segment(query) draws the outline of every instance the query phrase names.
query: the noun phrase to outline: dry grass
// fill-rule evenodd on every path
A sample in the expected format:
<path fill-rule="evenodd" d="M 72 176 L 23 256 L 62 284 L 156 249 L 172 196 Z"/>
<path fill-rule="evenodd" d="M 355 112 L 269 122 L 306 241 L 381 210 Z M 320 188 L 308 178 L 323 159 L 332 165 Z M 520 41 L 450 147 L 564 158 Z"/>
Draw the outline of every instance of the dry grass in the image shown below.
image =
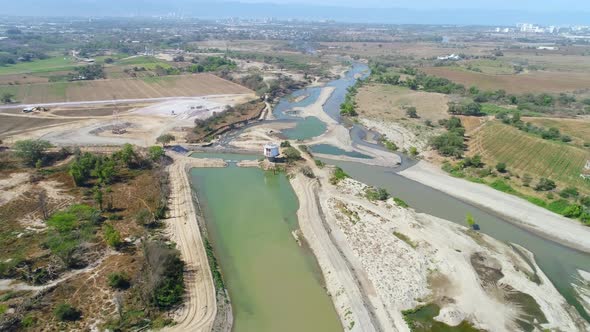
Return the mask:
<path fill-rule="evenodd" d="M 494 165 L 499 162 L 505 162 L 509 171 L 522 175 L 526 173 L 537 179 L 541 177 L 547 177 L 557 182 L 561 186 L 575 186 L 583 192 L 590 192 L 590 183 L 579 177 L 587 160 L 590 160 L 590 152 L 573 146 L 546 140 L 523 132 L 511 126 L 505 125 L 497 121 L 488 121 L 481 129 L 476 132 L 469 142 L 469 155 L 480 154 L 488 165 Z"/>
<path fill-rule="evenodd" d="M 556 72 L 540 71 L 514 75 L 494 75 L 465 71 L 459 68 L 445 67 L 429 67 L 422 69 L 425 73 L 436 76 L 443 77 L 464 85 L 467 87 L 476 86 L 484 90 L 494 90 L 503 89 L 510 93 L 524 93 L 531 92 L 535 93 L 548 92 L 554 92 L 552 93 L 575 91 L 581 89 L 587 89 L 590 85 L 590 76 L 586 73 Z"/>
<path fill-rule="evenodd" d="M 192 75 L 158 77 L 139 79 L 123 79 L 87 81 L 32 84 L 13 86 L 0 86 L 0 93 L 7 92 L 14 93 L 19 102 L 28 104 L 41 103 L 85 101 L 90 101 L 120 99 L 131 99 L 154 98 L 186 96 L 184 97 L 220 94 L 253 93 L 249 89 L 223 79 L 211 74 L 198 74 Z"/>
<path fill-rule="evenodd" d="M 358 112 L 364 117 L 389 121 L 394 121 L 403 118 L 407 118 L 406 113 L 405 106 L 415 106 L 420 117 L 418 120 L 423 121 L 427 119 L 435 122 L 441 119 L 448 118 L 447 108 L 448 96 L 443 94 L 415 91 L 402 87 L 378 84 L 371 84 L 360 88 L 356 99 L 358 106 Z"/>
<path fill-rule="evenodd" d="M 547 128 L 554 127 L 558 128 L 563 134 L 569 135 L 573 139 L 573 143 L 580 146 L 587 142 L 590 142 L 590 121 L 586 119 L 546 118 L 524 118 L 523 120 L 531 123 L 535 125 Z"/>
<path fill-rule="evenodd" d="M 483 117 L 463 116 L 458 116 L 461 120 L 462 123 L 465 128 L 466 132 L 468 135 L 472 133 L 475 130 L 479 128 L 484 124 L 487 119 L 487 118 Z"/>

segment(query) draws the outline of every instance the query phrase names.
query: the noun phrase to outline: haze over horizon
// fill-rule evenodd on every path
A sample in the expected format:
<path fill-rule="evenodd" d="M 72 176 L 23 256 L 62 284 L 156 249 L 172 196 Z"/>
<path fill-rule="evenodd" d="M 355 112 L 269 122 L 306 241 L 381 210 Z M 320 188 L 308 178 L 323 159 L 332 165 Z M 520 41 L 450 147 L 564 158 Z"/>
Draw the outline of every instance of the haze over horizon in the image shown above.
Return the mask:
<path fill-rule="evenodd" d="M 0 10 L 0 15 L 11 16 L 91 16 L 95 17 L 116 16 L 120 17 L 141 16 L 165 16 L 173 13 L 178 16 L 211 19 L 234 17 L 321 20 L 332 20 L 344 22 L 370 23 L 411 24 L 501 25 L 513 25 L 519 22 L 528 22 L 549 25 L 590 24 L 590 2 L 579 0 L 564 0 L 559 2 L 526 0 L 522 1 L 496 0 L 473 1 L 459 0 L 444 1 L 424 0 L 417 1 L 403 0 L 390 1 L 374 0 L 359 1 L 355 0 L 244 0 L 222 1 L 194 0 L 149 0 L 145 1 L 135 0 L 118 1 L 114 0 L 56 0 L 52 1 L 32 0 L 5 3 Z"/>

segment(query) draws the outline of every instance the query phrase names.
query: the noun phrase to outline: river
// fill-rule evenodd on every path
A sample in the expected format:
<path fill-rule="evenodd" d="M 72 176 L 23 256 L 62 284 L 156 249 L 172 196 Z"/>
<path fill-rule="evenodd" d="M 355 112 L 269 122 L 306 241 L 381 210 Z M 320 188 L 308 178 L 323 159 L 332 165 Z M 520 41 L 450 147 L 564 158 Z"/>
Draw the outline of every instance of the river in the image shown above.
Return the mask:
<path fill-rule="evenodd" d="M 481 231 L 503 242 L 519 244 L 534 253 L 536 261 L 539 266 L 569 303 L 573 305 L 586 320 L 590 321 L 590 317 L 579 302 L 571 283 L 577 283 L 578 274 L 577 270 L 590 270 L 590 255 L 566 247 L 538 236 L 516 226 L 494 214 L 454 198 L 444 193 L 403 177 L 397 174 L 401 169 L 412 165 L 407 156 L 402 155 L 402 168 L 389 168 L 370 166 L 360 163 L 324 160 L 328 163 L 338 165 L 354 178 L 367 184 L 387 189 L 392 195 L 401 198 L 418 211 L 465 225 L 465 215 L 470 212 L 481 226 Z M 339 106 L 343 101 L 348 87 L 354 85 L 357 78 L 367 76 L 368 67 L 357 62 L 344 77 L 327 85 L 337 88 L 324 106 L 324 111 L 334 119 L 339 120 Z M 308 105 L 317 100 L 320 88 L 314 87 L 295 92 L 293 96 L 309 96 L 298 103 L 290 103 L 291 97 L 283 98 L 273 112 L 278 119 L 295 119 L 287 113 L 294 107 Z M 295 129 L 300 128 L 302 131 L 290 130 L 288 138 L 296 136 L 301 139 L 314 137 L 318 135 L 306 127 L 304 119 Z M 353 144 L 376 146 L 361 139 L 369 132 L 357 125 L 351 131 Z M 311 150 L 325 154 L 342 155 L 350 153 L 331 146 L 310 146 Z M 305 135 L 310 132 L 314 135 Z"/>

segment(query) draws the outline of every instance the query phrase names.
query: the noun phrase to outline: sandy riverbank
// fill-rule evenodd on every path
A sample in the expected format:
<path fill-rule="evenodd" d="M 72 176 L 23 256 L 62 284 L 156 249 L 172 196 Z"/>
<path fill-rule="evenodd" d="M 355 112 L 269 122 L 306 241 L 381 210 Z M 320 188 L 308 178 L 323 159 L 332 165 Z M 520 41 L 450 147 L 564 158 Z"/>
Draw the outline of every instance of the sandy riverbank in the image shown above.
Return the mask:
<path fill-rule="evenodd" d="M 295 115 L 302 117 L 306 117 L 313 116 L 325 123 L 327 127 L 325 132 L 319 136 L 302 142 L 309 146 L 319 144 L 328 144 L 349 152 L 355 151 L 372 157 L 374 159 L 368 159 L 354 158 L 346 156 L 322 156 L 329 158 L 337 158 L 342 160 L 359 162 L 362 163 L 387 167 L 398 165 L 401 161 L 400 157 L 392 153 L 385 151 L 365 146 L 354 145 L 350 135 L 349 129 L 345 127 L 329 116 L 323 109 L 324 105 L 331 96 L 335 89 L 334 87 L 323 87 L 319 96 L 314 103 L 305 107 L 294 107 Z"/>
<path fill-rule="evenodd" d="M 177 324 L 166 329 L 170 331 L 211 331 L 217 312 L 215 289 L 197 218 L 188 171 L 193 167 L 225 167 L 226 163 L 220 159 L 201 159 L 186 157 L 172 152 L 168 154 L 175 161 L 168 168 L 171 185 L 171 195 L 169 204 L 170 216 L 166 221 L 167 229 L 172 239 L 176 244 L 186 265 L 185 279 L 186 297 L 183 306 L 176 314 L 174 318 Z"/>
<path fill-rule="evenodd" d="M 435 303 L 442 308 L 437 319 L 451 325 L 456 325 L 465 320 L 490 331 L 519 330 L 515 320 L 527 316 L 518 303 L 514 303 L 512 294 L 528 294 L 537 304 L 548 322 L 541 327 L 574 331 L 588 329 L 587 323 L 566 302 L 536 265 L 530 265 L 512 248 L 486 235 L 472 231 L 448 221 L 399 207 L 392 201 L 373 203 L 363 197 L 365 185 L 348 178 L 336 187 L 328 183 L 329 171 L 319 169 L 308 162 L 313 169 L 320 183 L 299 174 L 291 181 L 301 203 L 298 215 L 302 232 L 315 254 L 326 277 L 327 285 L 345 327 L 354 319 L 354 330 L 363 330 L 409 331 L 400 311 L 428 303 Z M 345 261 L 347 268 L 336 268 L 332 265 L 339 260 Z M 373 319 L 363 321 L 356 313 L 368 314 Z M 541 284 L 530 281 L 535 273 Z M 330 246 L 337 248 L 333 258 L 330 254 Z M 317 197 L 317 203 L 310 202 L 312 197 Z M 353 292 L 362 292 L 361 298 Z"/>
<path fill-rule="evenodd" d="M 509 221 L 541 236 L 575 249 L 590 253 L 590 228 L 584 226 L 577 221 L 563 217 L 543 208 L 537 206 L 521 198 L 501 192 L 489 187 L 449 176 L 433 164 L 422 161 L 416 165 L 400 172 L 400 175 L 441 191 L 462 200 L 491 211 L 504 217 Z"/>

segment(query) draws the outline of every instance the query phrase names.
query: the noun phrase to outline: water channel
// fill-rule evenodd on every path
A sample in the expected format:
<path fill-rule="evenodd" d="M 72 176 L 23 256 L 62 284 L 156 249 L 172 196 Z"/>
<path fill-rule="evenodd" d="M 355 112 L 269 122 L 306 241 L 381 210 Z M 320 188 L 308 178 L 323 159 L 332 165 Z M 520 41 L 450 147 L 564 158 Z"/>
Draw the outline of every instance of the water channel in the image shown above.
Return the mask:
<path fill-rule="evenodd" d="M 284 174 L 275 174 L 256 168 L 240 168 L 231 163 L 225 168 L 196 168 L 191 170 L 192 181 L 197 192 L 206 221 L 209 237 L 220 265 L 231 300 L 234 318 L 233 331 L 239 332 L 290 331 L 342 331 L 342 327 L 330 298 L 322 286 L 321 273 L 310 250 L 299 247 L 291 232 L 298 228 L 296 213 L 298 206 L 297 198 Z M 234 160 L 255 159 L 259 157 L 227 154 L 195 154 L 194 157 L 208 157 Z"/>

